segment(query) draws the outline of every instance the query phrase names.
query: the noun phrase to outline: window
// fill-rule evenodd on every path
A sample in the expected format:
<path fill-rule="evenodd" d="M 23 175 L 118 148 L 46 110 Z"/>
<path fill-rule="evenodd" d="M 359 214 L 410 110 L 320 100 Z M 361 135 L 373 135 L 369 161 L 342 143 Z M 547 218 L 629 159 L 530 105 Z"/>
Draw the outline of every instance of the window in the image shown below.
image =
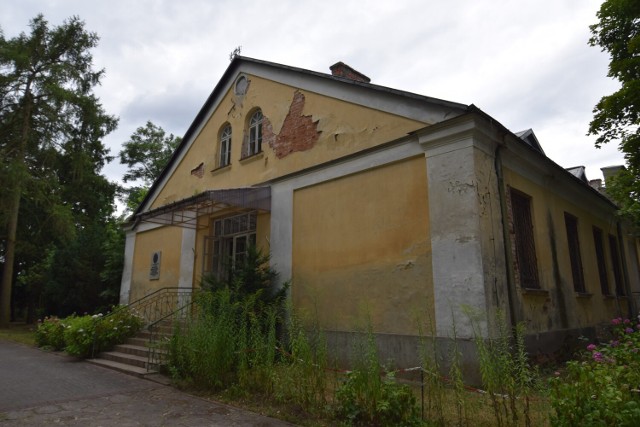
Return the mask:
<path fill-rule="evenodd" d="M 601 289 L 603 295 L 610 295 L 607 273 L 605 261 L 604 248 L 602 230 L 596 227 L 593 227 L 593 235 L 595 247 L 597 264 Z"/>
<path fill-rule="evenodd" d="M 516 275 L 521 287 L 535 289 L 540 288 L 537 266 L 537 261 L 534 238 L 533 227 L 533 223 L 531 213 L 531 198 L 527 195 L 511 188 L 510 194 L 512 219 L 516 257 Z"/>
<path fill-rule="evenodd" d="M 250 118 L 249 127 L 249 142 L 248 155 L 250 156 L 261 152 L 262 136 L 262 131 L 263 115 L 261 110 L 257 110 Z"/>
<path fill-rule="evenodd" d="M 580 248 L 578 234 L 578 223 L 577 218 L 570 214 L 565 212 L 564 216 L 568 245 L 569 254 L 571 266 L 574 290 L 580 293 L 586 293 L 580 252 Z"/>
<path fill-rule="evenodd" d="M 618 242 L 617 238 L 613 235 L 609 235 L 609 244 L 610 248 L 611 262 L 613 269 L 616 295 L 620 296 L 624 296 L 625 294 L 623 286 L 622 272 L 621 270 L 619 253 Z"/>
<path fill-rule="evenodd" d="M 257 216 L 256 212 L 251 212 L 225 218 L 215 219 L 212 223 L 211 234 L 205 237 L 204 264 L 204 273 L 209 273 L 220 280 L 225 280 L 229 278 L 234 267 L 244 262 L 250 246 L 255 246 L 256 242 L 256 228 Z"/>
<path fill-rule="evenodd" d="M 219 146 L 220 148 L 219 167 L 223 167 L 229 165 L 230 163 L 231 154 L 232 130 L 230 125 L 226 125 L 220 134 L 220 142 Z"/>

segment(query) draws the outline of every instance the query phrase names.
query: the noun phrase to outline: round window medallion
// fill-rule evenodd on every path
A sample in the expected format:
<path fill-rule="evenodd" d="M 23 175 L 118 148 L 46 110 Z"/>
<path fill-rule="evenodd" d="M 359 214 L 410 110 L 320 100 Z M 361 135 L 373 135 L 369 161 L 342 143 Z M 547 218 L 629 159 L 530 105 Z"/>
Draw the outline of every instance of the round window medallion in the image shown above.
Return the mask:
<path fill-rule="evenodd" d="M 248 79 L 244 76 L 240 76 L 237 80 L 235 86 L 235 93 L 238 95 L 242 95 L 246 94 L 248 87 Z"/>

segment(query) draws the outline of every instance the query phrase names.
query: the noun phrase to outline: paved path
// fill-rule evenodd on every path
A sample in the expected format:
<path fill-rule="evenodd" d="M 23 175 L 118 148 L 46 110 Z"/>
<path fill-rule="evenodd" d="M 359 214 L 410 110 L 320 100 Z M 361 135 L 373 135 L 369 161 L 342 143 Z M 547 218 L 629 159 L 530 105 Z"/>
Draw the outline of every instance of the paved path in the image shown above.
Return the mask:
<path fill-rule="evenodd" d="M 283 427 L 291 424 L 186 394 L 168 386 L 126 375 L 76 360 L 67 356 L 43 351 L 11 342 L 0 340 L 0 427 L 27 426 L 93 426 L 110 427 L 151 426 L 242 426 Z"/>

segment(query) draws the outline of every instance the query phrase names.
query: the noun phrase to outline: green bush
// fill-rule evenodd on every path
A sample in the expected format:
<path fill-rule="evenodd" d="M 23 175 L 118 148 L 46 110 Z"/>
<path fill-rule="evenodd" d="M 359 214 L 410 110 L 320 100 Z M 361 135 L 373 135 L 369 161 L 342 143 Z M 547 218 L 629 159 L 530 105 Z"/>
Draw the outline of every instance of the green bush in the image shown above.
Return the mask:
<path fill-rule="evenodd" d="M 552 425 L 563 426 L 601 425 L 632 426 L 640 425 L 640 322 L 632 322 L 628 319 L 616 318 L 612 322 L 614 338 L 607 343 L 601 344 L 589 344 L 581 359 L 568 362 L 563 372 L 556 372 L 555 377 L 551 379 L 551 403 L 555 413 L 552 417 Z"/>
<path fill-rule="evenodd" d="M 63 332 L 64 333 L 65 324 L 62 320 L 54 316 L 50 317 L 47 317 L 39 323 L 35 333 L 36 346 L 49 349 L 56 351 L 64 350 L 65 345 Z"/>
<path fill-rule="evenodd" d="M 423 424 L 417 404 L 417 400 L 409 386 L 396 383 L 392 374 L 388 374 L 385 378 L 374 382 L 363 370 L 356 370 L 347 374 L 347 379 L 336 392 L 337 407 L 336 414 L 338 418 L 350 425 L 375 426 L 419 426 Z"/>
<path fill-rule="evenodd" d="M 101 314 L 80 316 L 73 315 L 64 319 L 46 318 L 38 327 L 36 331 L 36 342 L 39 347 L 46 347 L 55 350 L 65 350 L 68 354 L 78 357 L 87 358 L 98 352 L 106 350 L 119 343 L 123 342 L 129 337 L 133 335 L 142 327 L 143 323 L 140 318 L 125 307 L 114 309 L 112 314 L 106 317 Z"/>
<path fill-rule="evenodd" d="M 73 356 L 84 358 L 90 357 L 92 353 L 94 336 L 95 324 L 96 320 L 88 315 L 78 317 L 71 317 L 66 319 L 66 325 L 64 330 L 65 352 Z"/>
<path fill-rule="evenodd" d="M 357 360 L 353 371 L 348 374 L 346 380 L 339 387 L 336 392 L 336 417 L 349 425 L 380 426 L 418 426 L 423 424 L 415 396 L 409 386 L 396 383 L 392 373 L 383 378 L 380 373 L 382 369 L 379 359 L 373 333 L 370 329 L 366 336 L 366 341 L 356 349 Z"/>

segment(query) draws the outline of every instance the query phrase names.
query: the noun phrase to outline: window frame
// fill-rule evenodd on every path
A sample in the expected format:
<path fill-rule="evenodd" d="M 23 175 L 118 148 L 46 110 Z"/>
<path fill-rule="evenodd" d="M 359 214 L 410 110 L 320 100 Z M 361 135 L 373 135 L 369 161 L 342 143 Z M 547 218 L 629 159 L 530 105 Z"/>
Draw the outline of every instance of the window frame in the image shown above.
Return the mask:
<path fill-rule="evenodd" d="M 626 296 L 624 288 L 624 279 L 622 273 L 620 253 L 618 243 L 618 237 L 612 234 L 609 234 L 609 244 L 610 260 L 612 265 L 614 281 L 615 291 L 615 296 Z"/>
<path fill-rule="evenodd" d="M 586 291 L 586 286 L 584 276 L 584 272 L 580 248 L 578 218 L 568 212 L 564 212 L 565 228 L 570 260 L 573 286 L 575 292 L 584 294 Z"/>
<path fill-rule="evenodd" d="M 231 160 L 232 128 L 228 123 L 224 125 L 219 134 L 219 146 L 218 167 L 221 168 L 227 166 L 231 164 Z"/>
<path fill-rule="evenodd" d="M 240 214 L 235 214 L 224 217 L 211 219 L 210 233 L 204 238 L 203 273 L 212 275 L 219 280 L 226 280 L 230 278 L 235 266 L 246 258 L 249 246 L 256 246 L 257 232 L 257 210 Z"/>
<path fill-rule="evenodd" d="M 606 296 L 610 296 L 611 294 L 608 277 L 608 273 L 606 265 L 606 260 L 603 230 L 598 227 L 594 226 L 592 228 L 598 272 L 602 295 Z"/>
<path fill-rule="evenodd" d="M 521 288 L 539 290 L 541 287 L 539 276 L 532 209 L 532 198 L 527 194 L 513 188 L 509 189 L 512 234 L 515 237 L 512 243 L 515 254 L 514 262 L 516 271 L 516 279 Z"/>
<path fill-rule="evenodd" d="M 263 126 L 264 116 L 261 109 L 256 109 L 250 117 L 248 124 L 248 148 L 247 157 L 255 155 L 262 152 Z"/>

